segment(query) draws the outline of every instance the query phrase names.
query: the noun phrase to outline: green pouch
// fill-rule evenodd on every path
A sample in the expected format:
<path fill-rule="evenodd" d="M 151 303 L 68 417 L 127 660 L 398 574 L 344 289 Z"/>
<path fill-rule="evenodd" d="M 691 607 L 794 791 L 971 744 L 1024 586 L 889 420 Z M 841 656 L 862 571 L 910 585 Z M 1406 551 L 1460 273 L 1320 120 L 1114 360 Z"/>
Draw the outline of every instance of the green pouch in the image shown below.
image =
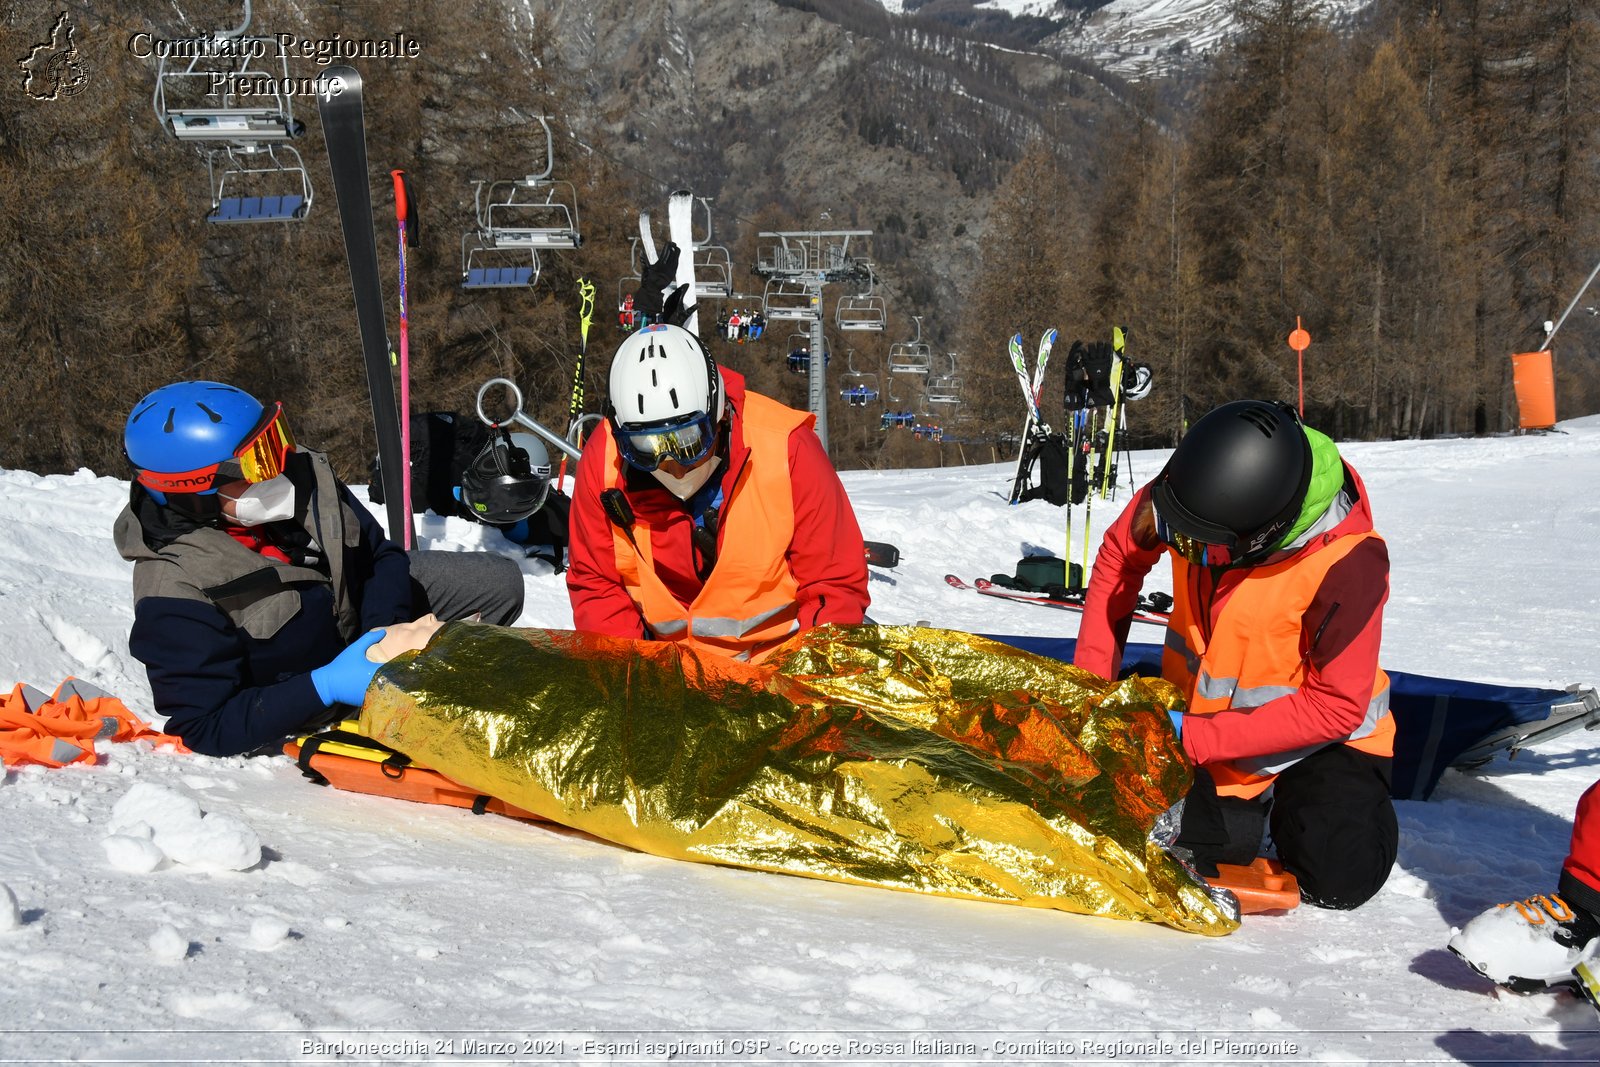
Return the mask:
<path fill-rule="evenodd" d="M 1050 587 L 1065 587 L 1070 590 L 1082 589 L 1082 568 L 1077 565 L 1069 565 L 1062 559 L 1051 556 L 1031 556 L 1019 559 L 1014 576 L 1019 587 L 1040 592 Z"/>

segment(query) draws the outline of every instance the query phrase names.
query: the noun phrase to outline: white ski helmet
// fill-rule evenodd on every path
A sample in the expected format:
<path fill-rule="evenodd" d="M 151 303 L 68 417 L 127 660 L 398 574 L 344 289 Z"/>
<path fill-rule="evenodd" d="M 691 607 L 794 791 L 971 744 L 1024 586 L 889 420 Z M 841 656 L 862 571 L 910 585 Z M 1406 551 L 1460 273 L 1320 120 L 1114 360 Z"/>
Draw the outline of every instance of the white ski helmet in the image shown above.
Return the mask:
<path fill-rule="evenodd" d="M 618 429 L 642 428 L 665 425 L 700 414 L 709 416 L 713 426 L 722 420 L 725 402 L 723 380 L 714 360 L 695 334 L 680 326 L 656 323 L 629 336 L 619 347 L 609 373 L 609 411 Z"/>

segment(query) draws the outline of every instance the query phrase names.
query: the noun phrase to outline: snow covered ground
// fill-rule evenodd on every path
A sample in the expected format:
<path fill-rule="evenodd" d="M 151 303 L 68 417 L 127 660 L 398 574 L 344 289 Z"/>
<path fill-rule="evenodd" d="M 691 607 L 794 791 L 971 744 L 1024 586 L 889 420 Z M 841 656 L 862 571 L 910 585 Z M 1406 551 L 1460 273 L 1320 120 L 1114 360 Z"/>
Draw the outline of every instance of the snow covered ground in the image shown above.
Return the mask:
<path fill-rule="evenodd" d="M 1165 73 L 1168 69 L 1189 64 L 1191 55 L 1212 53 L 1233 31 L 1234 25 L 1225 0 L 1115 0 L 1093 12 L 1084 23 L 1080 35 L 1062 39 L 1067 48 L 1090 57 L 1108 69 L 1134 79 Z M 1324 16 L 1337 20 L 1367 6 L 1370 0 L 1324 0 Z"/>
<path fill-rule="evenodd" d="M 0 1060 L 126 1062 L 638 1062 L 675 1058 L 687 1062 L 1439 1062 L 1594 1062 L 1600 1055 L 1600 1017 L 1572 996 L 1500 994 L 1443 950 L 1451 928 L 1497 901 L 1553 889 L 1575 799 L 1600 773 L 1596 734 L 1574 734 L 1468 777 L 1450 771 L 1432 801 L 1400 803 L 1401 860 L 1381 895 L 1361 910 L 1250 917 L 1234 936 L 1213 940 L 1152 926 L 895 893 L 654 859 L 542 826 L 320 789 L 304 781 L 287 758 L 214 759 L 104 743 L 98 767 L 8 770 L 0 786 L 0 1015 Z M 1384 662 L 1409 672 L 1537 686 L 1600 682 L 1600 571 L 1592 551 L 1600 520 L 1600 415 L 1536 437 L 1346 445 L 1366 479 L 1394 560 Z M 48 690 L 69 674 L 101 684 L 145 715 L 152 709 L 141 666 L 128 655 L 129 569 L 113 552 L 109 529 L 128 487 L 119 479 L 0 472 L 0 686 L 21 680 Z M 845 475 L 866 535 L 901 547 L 901 566 L 873 574 L 874 618 L 996 633 L 1071 634 L 1077 617 L 949 589 L 941 575 L 1008 572 L 1028 545 L 1061 549 L 1064 512 L 1041 503 L 1008 507 L 1009 466 Z M 528 626 L 571 624 L 562 578 L 527 561 Z M 490 529 L 430 518 L 422 530 L 428 548 L 512 550 Z M 1148 479 L 1164 454 L 1135 453 L 1134 473 Z M 1097 530 L 1117 506 L 1096 505 Z"/>

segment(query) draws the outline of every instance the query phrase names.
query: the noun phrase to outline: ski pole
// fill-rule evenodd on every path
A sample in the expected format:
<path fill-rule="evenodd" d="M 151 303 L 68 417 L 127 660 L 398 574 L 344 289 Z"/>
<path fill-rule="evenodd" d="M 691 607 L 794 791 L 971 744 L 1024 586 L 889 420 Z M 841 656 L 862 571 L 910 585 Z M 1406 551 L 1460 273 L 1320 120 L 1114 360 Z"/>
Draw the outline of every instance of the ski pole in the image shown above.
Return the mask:
<path fill-rule="evenodd" d="M 588 278 L 579 278 L 578 283 L 580 302 L 580 353 L 575 366 L 569 413 L 568 433 L 570 434 L 581 413 L 584 402 L 584 379 L 588 331 L 592 323 L 595 289 L 593 284 Z M 558 470 L 557 483 L 558 488 L 564 484 L 568 458 L 564 452 Z"/>
<path fill-rule="evenodd" d="M 1090 566 L 1090 548 L 1092 524 L 1092 501 L 1095 494 L 1086 486 L 1084 505 L 1083 556 L 1081 573 L 1086 584 Z M 1096 442 L 1095 417 L 1097 413 L 1091 409 L 1088 419 L 1089 434 L 1086 439 L 1089 450 L 1085 456 L 1085 472 L 1087 477 L 1093 473 L 1092 452 Z"/>
<path fill-rule="evenodd" d="M 414 532 L 411 520 L 413 503 L 410 466 L 411 448 L 408 317 L 407 247 L 418 247 L 418 231 L 413 214 L 415 203 L 409 192 L 408 182 L 404 170 L 391 170 L 395 199 L 395 207 L 398 230 L 398 263 L 400 343 L 399 348 L 401 451 L 402 459 L 402 503 L 407 520 L 402 529 L 402 547 L 408 550 L 414 547 Z"/>
<path fill-rule="evenodd" d="M 1100 493 L 1103 500 L 1107 497 L 1115 452 L 1114 446 L 1118 417 L 1121 413 L 1123 400 L 1122 381 L 1126 364 L 1125 349 L 1125 335 L 1121 327 L 1113 326 L 1113 339 L 1114 363 L 1111 375 L 1111 387 L 1113 395 L 1113 403 L 1107 418 L 1108 439 L 1103 460 Z"/>

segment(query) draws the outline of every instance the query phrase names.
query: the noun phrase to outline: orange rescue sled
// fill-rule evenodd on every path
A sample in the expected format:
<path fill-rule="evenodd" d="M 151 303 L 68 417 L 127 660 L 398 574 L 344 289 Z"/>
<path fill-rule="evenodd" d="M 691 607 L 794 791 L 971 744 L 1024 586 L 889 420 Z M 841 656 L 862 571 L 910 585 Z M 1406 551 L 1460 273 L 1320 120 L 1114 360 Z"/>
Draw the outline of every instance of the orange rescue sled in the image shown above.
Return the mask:
<path fill-rule="evenodd" d="M 354 792 L 470 809 L 479 814 L 487 812 L 525 820 L 544 821 L 541 817 L 458 784 L 437 771 L 415 765 L 409 758 L 360 734 L 355 721 L 346 721 L 335 729 L 303 737 L 285 745 L 284 752 L 294 758 L 304 775 L 318 784 Z"/>
<path fill-rule="evenodd" d="M 1292 910 L 1301 902 L 1297 880 L 1275 860 L 1258 856 L 1250 865 L 1217 864 L 1219 875 L 1206 879 L 1210 885 L 1231 890 L 1239 901 L 1242 914 L 1251 914 Z"/>

